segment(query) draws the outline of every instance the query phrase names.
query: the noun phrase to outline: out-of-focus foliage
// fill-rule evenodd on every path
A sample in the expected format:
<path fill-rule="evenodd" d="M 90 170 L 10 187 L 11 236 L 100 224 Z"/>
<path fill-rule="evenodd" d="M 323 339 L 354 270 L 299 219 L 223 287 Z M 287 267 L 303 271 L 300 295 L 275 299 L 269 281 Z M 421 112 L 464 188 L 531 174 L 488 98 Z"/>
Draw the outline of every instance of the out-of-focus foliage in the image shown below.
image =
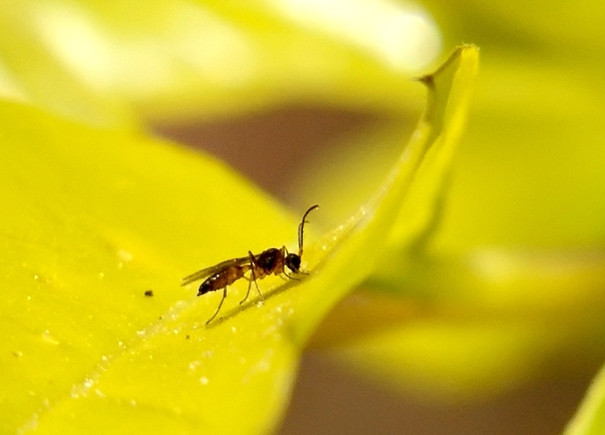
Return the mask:
<path fill-rule="evenodd" d="M 605 379 L 604 377 L 605 369 L 602 369 L 594 381 L 589 390 L 587 395 L 577 413 L 566 429 L 565 435 L 597 435 L 603 432 L 603 427 L 605 427 Z"/>
<path fill-rule="evenodd" d="M 116 123 L 125 107 L 136 110 L 137 115 L 160 120 L 208 116 L 253 110 L 288 101 L 319 102 L 370 109 L 385 108 L 396 111 L 415 103 L 409 98 L 415 87 L 406 78 L 434 63 L 440 51 L 440 35 L 433 20 L 417 6 L 388 1 L 314 2 L 249 1 L 244 5 L 232 2 L 176 0 L 126 0 L 110 5 L 103 1 L 26 0 L 4 4 L 0 14 L 0 93 L 40 104 L 52 110 L 92 122 Z"/>
<path fill-rule="evenodd" d="M 378 378 L 392 387 L 434 397 L 469 400 L 518 387 L 539 375 L 558 377 L 588 366 L 596 367 L 604 357 L 605 330 L 601 314 L 605 305 L 605 202 L 605 149 L 602 145 L 605 127 L 601 120 L 605 107 L 602 97 L 603 31 L 592 8 L 572 8 L 540 2 L 508 2 L 496 5 L 477 2 L 426 2 L 445 32 L 445 41 L 473 40 L 482 47 L 482 67 L 472 107 L 469 130 L 464 138 L 432 229 L 421 236 L 413 247 L 402 245 L 396 229 L 380 267 L 366 284 L 365 291 L 346 300 L 318 331 L 315 343 L 338 360 L 352 364 L 359 372 Z M 317 180 L 311 184 L 328 186 L 323 202 L 338 201 L 346 191 L 356 192 L 355 180 L 328 183 Z M 380 142 L 388 149 L 394 137 L 391 131 L 371 138 L 374 149 Z M 359 327 L 347 330 L 346 323 L 356 317 Z M 400 224 L 405 228 L 412 216 L 403 214 Z M 384 166 L 368 165 L 366 170 L 380 172 Z"/>

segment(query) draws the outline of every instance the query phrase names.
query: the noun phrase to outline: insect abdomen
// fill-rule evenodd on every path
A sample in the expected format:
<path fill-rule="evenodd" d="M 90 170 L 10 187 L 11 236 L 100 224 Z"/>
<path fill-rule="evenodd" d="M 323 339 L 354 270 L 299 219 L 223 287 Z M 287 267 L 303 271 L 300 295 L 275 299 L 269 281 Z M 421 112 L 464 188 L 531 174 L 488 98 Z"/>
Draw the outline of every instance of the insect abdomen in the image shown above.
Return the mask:
<path fill-rule="evenodd" d="M 200 296 L 211 291 L 215 291 L 223 288 L 231 284 L 243 276 L 247 268 L 233 266 L 225 269 L 207 278 L 200 286 L 198 292 L 198 296 Z"/>
<path fill-rule="evenodd" d="M 217 280 L 220 276 L 220 274 L 215 274 L 205 280 L 200 286 L 198 292 L 198 296 L 200 296 L 208 292 L 216 290 L 221 287 L 216 287 L 215 284 Z"/>

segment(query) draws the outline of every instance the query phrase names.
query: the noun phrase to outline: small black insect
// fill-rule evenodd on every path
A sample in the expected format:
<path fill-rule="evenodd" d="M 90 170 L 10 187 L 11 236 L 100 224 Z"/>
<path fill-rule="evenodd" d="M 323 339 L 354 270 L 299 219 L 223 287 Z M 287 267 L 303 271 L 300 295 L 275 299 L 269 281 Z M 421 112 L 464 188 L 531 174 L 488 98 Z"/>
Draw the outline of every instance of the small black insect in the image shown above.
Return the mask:
<path fill-rule="evenodd" d="M 249 281 L 248 289 L 246 295 L 240 304 L 244 303 L 248 298 L 252 283 L 254 283 L 261 299 L 264 299 L 256 281 L 272 274 L 294 278 L 287 272 L 287 268 L 294 274 L 301 273 L 300 268 L 303 251 L 303 233 L 307 215 L 313 210 L 320 206 L 314 204 L 304 214 L 298 229 L 298 254 L 289 253 L 284 245 L 281 249 L 270 248 L 257 255 L 249 251 L 248 256 L 227 260 L 210 267 L 201 270 L 182 278 L 181 285 L 183 286 L 205 278 L 198 290 L 198 296 L 223 288 L 223 296 L 215 312 L 205 324 L 209 324 L 217 315 L 227 295 L 227 287 L 242 277 Z M 247 271 L 251 274 L 246 275 Z"/>

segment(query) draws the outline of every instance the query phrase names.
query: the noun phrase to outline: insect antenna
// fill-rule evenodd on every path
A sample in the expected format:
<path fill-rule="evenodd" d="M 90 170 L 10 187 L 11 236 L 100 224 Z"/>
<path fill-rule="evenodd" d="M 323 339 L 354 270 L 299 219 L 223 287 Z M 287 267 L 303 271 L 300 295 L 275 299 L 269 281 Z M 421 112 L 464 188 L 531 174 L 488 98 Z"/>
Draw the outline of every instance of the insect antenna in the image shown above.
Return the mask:
<path fill-rule="evenodd" d="M 303 252 L 303 240 L 304 224 L 307 223 L 306 218 L 309 213 L 313 210 L 319 208 L 319 204 L 318 206 L 317 204 L 312 206 L 306 211 L 298 228 L 298 241 L 299 249 L 298 256 L 301 257 Z"/>

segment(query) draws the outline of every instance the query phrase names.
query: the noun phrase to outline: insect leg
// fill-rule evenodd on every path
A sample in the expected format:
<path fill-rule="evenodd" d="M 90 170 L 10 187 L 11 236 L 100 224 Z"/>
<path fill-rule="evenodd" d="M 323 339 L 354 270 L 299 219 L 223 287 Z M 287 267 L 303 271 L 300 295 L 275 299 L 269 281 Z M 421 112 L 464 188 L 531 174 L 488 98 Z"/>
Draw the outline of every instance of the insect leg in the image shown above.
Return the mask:
<path fill-rule="evenodd" d="M 225 286 L 223 290 L 223 296 L 215 312 L 212 316 L 212 317 L 207 320 L 206 325 L 207 325 L 216 317 L 219 312 L 222 305 L 227 295 L 227 286 Z"/>
<path fill-rule="evenodd" d="M 246 293 L 246 297 L 244 298 L 244 302 L 247 298 L 248 300 L 248 296 L 250 293 L 250 289 L 252 282 L 253 281 L 259 296 L 260 296 L 261 301 L 264 301 L 265 299 L 260 291 L 260 288 L 258 288 L 258 284 L 256 281 L 256 273 L 253 272 L 257 268 L 256 259 L 251 251 L 248 251 L 248 255 L 250 258 L 250 263 L 252 274 L 252 279 L 248 284 L 248 293 Z M 262 278 L 262 273 L 261 276 Z"/>
<path fill-rule="evenodd" d="M 252 283 L 252 281 L 254 281 L 256 282 L 254 278 L 250 278 L 249 280 L 248 278 L 248 287 L 247 292 L 245 296 L 239 303 L 240 305 L 242 304 L 248 299 Z M 252 267 L 252 273 L 254 277 L 254 271 Z"/>
<path fill-rule="evenodd" d="M 287 281 L 288 280 L 295 280 L 300 281 L 300 278 L 295 277 L 294 274 L 289 273 L 284 270 L 283 275 L 285 275 L 287 279 L 283 278 L 284 277 L 280 274 L 279 276 L 283 279 Z M 305 273 L 303 272 L 298 272 L 301 273 Z"/>
<path fill-rule="evenodd" d="M 252 282 L 254 282 L 255 285 L 260 297 L 260 299 L 264 301 L 264 298 L 258 286 L 256 278 L 255 269 L 257 267 L 254 255 L 250 250 L 249 252 L 250 263 L 251 269 L 251 279 L 249 279 L 249 284 L 247 292 L 245 298 L 239 303 L 241 304 L 247 300 L 249 296 L 250 291 Z"/>

